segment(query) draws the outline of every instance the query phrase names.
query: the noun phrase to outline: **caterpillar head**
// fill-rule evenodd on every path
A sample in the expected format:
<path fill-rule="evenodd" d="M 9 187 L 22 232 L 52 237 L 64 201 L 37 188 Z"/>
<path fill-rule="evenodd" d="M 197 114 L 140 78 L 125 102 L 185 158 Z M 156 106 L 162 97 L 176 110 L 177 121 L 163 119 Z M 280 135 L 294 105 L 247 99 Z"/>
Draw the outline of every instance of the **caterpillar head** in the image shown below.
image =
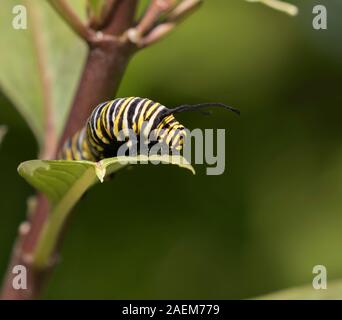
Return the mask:
<path fill-rule="evenodd" d="M 163 114 L 163 118 L 158 126 L 164 128 L 165 132 L 164 134 L 160 134 L 157 129 L 157 133 L 160 137 L 159 141 L 163 141 L 171 150 L 182 151 L 188 132 L 188 130 L 174 118 L 174 114 L 189 111 L 197 111 L 205 108 L 212 107 L 220 107 L 234 112 L 239 115 L 240 111 L 225 104 L 221 103 L 200 103 L 202 104 L 188 105 L 182 105 L 175 108 L 171 109 L 166 108 L 166 110 Z"/>

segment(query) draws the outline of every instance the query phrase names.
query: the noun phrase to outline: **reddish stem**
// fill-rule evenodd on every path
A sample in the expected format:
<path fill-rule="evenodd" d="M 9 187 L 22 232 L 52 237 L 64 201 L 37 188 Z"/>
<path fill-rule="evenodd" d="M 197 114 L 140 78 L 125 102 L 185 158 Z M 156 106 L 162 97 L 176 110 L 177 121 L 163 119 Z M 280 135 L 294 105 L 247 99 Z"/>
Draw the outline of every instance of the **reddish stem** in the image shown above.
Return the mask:
<path fill-rule="evenodd" d="M 94 107 L 101 102 L 113 98 L 117 91 L 127 65 L 130 59 L 137 49 L 136 45 L 131 42 L 126 31 L 134 27 L 134 17 L 138 0 L 122 0 L 112 1 L 106 12 L 103 30 L 97 32 L 82 24 L 72 13 L 64 0 L 49 0 L 55 4 L 59 4 L 59 11 L 66 14 L 64 18 L 75 31 L 86 39 L 89 45 L 89 52 L 79 84 L 63 134 L 56 149 L 60 148 L 66 139 L 71 136 L 84 125 Z M 10 264 L 7 271 L 1 297 L 5 299 L 33 299 L 39 297 L 52 269 L 55 264 L 61 240 L 57 245 L 49 267 L 37 270 L 32 267 L 32 256 L 43 227 L 49 213 L 49 204 L 47 198 L 39 193 L 36 198 L 36 205 L 35 209 L 26 222 L 19 227 L 19 234 L 13 250 Z M 14 265 L 24 265 L 27 270 L 27 290 L 15 290 L 11 284 L 15 275 L 12 271 Z M 164 34 L 156 26 L 160 33 L 152 31 L 152 36 L 150 44 L 160 39 Z M 183 0 L 184 4 L 197 4 L 200 0 Z M 158 19 L 159 14 L 154 14 L 144 19 Z M 187 5 L 183 11 L 189 11 L 192 7 Z M 45 129 L 50 130 L 48 121 Z M 171 3 L 170 0 L 164 0 L 165 3 Z M 43 150 L 42 154 L 46 154 L 48 150 Z M 148 25 L 154 25 L 151 20 Z M 54 155 L 59 150 L 53 150 Z M 48 155 L 52 153 L 49 149 Z M 59 238 L 62 239 L 62 233 Z"/>
<path fill-rule="evenodd" d="M 81 127 L 83 126 L 92 109 L 98 102 L 112 98 L 115 94 L 118 88 L 128 62 L 134 52 L 134 48 L 132 44 L 126 41 L 109 40 L 105 37 L 95 39 L 94 43 L 90 43 L 88 57 L 71 110 L 64 132 L 59 144 L 62 145 L 63 141 Z M 18 238 L 14 246 L 11 259 L 4 282 L 1 295 L 1 299 L 15 299 L 19 300 L 28 299 L 34 299 L 40 296 L 41 292 L 56 261 L 56 257 L 51 257 L 51 266 L 42 270 L 35 270 L 31 264 L 31 258 L 43 226 L 48 216 L 49 210 L 49 202 L 43 194 L 37 194 L 36 208 L 26 225 L 25 232 L 20 227 Z M 120 2 L 112 16 L 105 32 L 110 35 L 119 35 L 130 27 L 133 22 L 137 0 L 126 0 Z M 16 275 L 12 273 L 14 265 L 24 265 L 27 270 L 27 290 L 14 290 L 12 283 L 13 279 Z"/>

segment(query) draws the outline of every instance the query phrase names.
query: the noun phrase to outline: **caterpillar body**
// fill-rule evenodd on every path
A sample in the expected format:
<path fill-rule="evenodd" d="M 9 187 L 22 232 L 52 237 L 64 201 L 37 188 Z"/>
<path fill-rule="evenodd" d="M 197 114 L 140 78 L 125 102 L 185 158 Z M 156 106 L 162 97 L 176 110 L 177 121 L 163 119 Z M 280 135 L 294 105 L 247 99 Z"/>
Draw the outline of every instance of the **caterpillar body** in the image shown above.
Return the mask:
<path fill-rule="evenodd" d="M 153 131 L 156 139 L 154 142 L 148 143 L 149 147 L 156 141 L 162 141 L 172 149 L 180 151 L 183 145 L 186 134 L 185 127 L 175 119 L 174 114 L 186 111 L 196 110 L 212 106 L 216 106 L 226 108 L 239 114 L 238 110 L 221 103 L 205 103 L 193 105 L 183 105 L 170 109 L 159 103 L 146 98 L 134 97 L 120 98 L 99 104 L 93 111 L 87 121 L 85 126 L 66 141 L 60 153 L 59 158 L 67 160 L 79 160 L 98 161 L 105 158 L 117 156 L 119 148 L 130 139 L 132 133 L 135 135 L 138 142 L 141 137 L 148 138 Z"/>

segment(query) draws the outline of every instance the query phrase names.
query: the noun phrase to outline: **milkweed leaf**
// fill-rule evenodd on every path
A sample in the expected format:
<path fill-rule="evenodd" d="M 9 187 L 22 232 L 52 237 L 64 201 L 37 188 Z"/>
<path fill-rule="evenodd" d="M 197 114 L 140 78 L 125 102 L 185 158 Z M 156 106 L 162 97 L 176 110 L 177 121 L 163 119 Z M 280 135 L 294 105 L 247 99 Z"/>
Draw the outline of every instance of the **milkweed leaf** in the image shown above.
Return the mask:
<path fill-rule="evenodd" d="M 44 144 L 44 127 L 43 123 L 44 111 L 44 90 L 41 75 L 41 69 L 52 85 L 50 97 L 53 113 L 54 124 L 58 135 L 60 135 L 68 112 L 86 53 L 86 47 L 82 42 L 65 23 L 45 0 L 2 0 L 0 14 L 0 32 L 1 40 L 5 45 L 0 52 L 0 89 L 11 101 L 14 106 L 24 118 L 35 135 L 40 146 Z M 26 29 L 16 29 L 13 23 L 18 13 L 15 9 L 19 5 L 26 9 Z M 82 0 L 74 0 L 70 2 L 75 12 L 84 15 L 84 4 Z M 45 62 L 41 65 L 37 53 L 37 37 L 40 37 L 40 50 Z"/>
<path fill-rule="evenodd" d="M 46 195 L 49 201 L 51 208 L 48 220 L 43 228 L 41 236 L 34 255 L 33 262 L 37 268 L 45 267 L 50 256 L 55 247 L 61 229 L 71 210 L 87 190 L 93 185 L 99 182 L 103 182 L 106 177 L 122 169 L 130 164 L 151 162 L 156 164 L 157 162 L 176 165 L 189 170 L 194 174 L 195 172 L 192 166 L 182 156 L 152 156 L 148 158 L 147 156 L 139 156 L 137 157 L 122 157 L 105 159 L 96 163 L 88 161 L 45 160 L 33 160 L 24 162 L 19 165 L 18 170 L 19 174 L 31 185 L 36 189 Z"/>

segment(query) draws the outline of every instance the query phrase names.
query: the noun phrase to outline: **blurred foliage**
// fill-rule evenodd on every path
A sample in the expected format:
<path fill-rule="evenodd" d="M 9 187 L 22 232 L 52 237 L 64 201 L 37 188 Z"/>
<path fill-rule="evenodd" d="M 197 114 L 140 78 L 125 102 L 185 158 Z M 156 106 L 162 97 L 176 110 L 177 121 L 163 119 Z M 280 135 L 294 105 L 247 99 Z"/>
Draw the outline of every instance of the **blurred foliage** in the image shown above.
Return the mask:
<path fill-rule="evenodd" d="M 43 67 L 46 75 L 52 83 L 52 103 L 56 128 L 59 135 L 63 128 L 65 120 L 77 82 L 85 54 L 85 45 L 78 39 L 74 35 L 46 1 L 42 0 L 30 1 L 5 0 L 1 2 L 0 19 L 0 35 L 5 48 L 0 51 L 0 88 L 26 120 L 36 136 L 39 144 L 43 144 L 43 87 L 38 65 L 37 52 L 37 37 L 42 37 L 43 54 L 47 63 Z M 27 30 L 17 30 L 13 28 L 12 23 L 13 18 L 12 7 L 22 4 L 27 7 Z M 72 5 L 78 12 L 83 11 L 83 0 L 75 0 Z M 33 27 L 32 14 L 37 18 L 37 30 Z M 43 30 L 45 31 L 38 34 L 36 33 Z"/>
<path fill-rule="evenodd" d="M 108 6 L 109 1 L 105 0 L 87 0 L 86 6 L 86 10 L 88 18 L 92 26 L 96 26 L 100 25 L 103 20 L 103 13 L 105 8 L 106 10 L 106 2 Z"/>
<path fill-rule="evenodd" d="M 106 1 L 107 0 L 87 0 L 87 4 L 92 13 L 96 16 L 99 17 L 101 14 L 102 9 Z"/>
<path fill-rule="evenodd" d="M 0 125 L 0 146 L 1 144 L 1 143 L 5 136 L 7 132 L 7 127 L 3 125 Z"/>
<path fill-rule="evenodd" d="M 214 0 L 205 2 L 204 6 L 163 42 L 138 54 L 130 64 L 118 96 L 137 96 L 148 97 L 171 107 L 179 104 L 214 100 L 228 103 L 242 111 L 240 119 L 217 109 L 210 118 L 194 113 L 180 115 L 179 120 L 190 128 L 227 128 L 227 171 L 221 176 L 205 176 L 203 166 L 196 166 L 197 175 L 193 177 L 176 168 L 160 166 L 144 166 L 118 173 L 111 182 L 95 186 L 77 206 L 63 246 L 62 259 L 45 294 L 44 298 L 250 298 L 285 288 L 311 283 L 313 265 L 324 264 L 328 269 L 328 289 L 321 295 L 336 296 L 329 281 L 342 277 L 342 259 L 340 255 L 342 219 L 342 133 L 340 127 L 341 112 L 342 54 L 342 3 L 338 0 L 309 0 L 298 3 L 300 15 L 292 18 L 263 6 L 256 6 L 240 0 Z M 7 0 L 1 4 L 0 20 L 5 46 L 0 52 L 0 79 L 4 94 L 0 99 L 0 123 L 8 126 L 9 130 L 0 150 L 1 185 L 0 272 L 4 273 L 18 225 L 24 219 L 26 198 L 33 192 L 15 173 L 18 163 L 35 157 L 37 150 L 30 130 L 14 110 L 12 104 L 30 105 L 29 111 L 42 106 L 39 97 L 23 92 L 20 83 L 29 81 L 36 93 L 32 56 L 19 44 L 26 31 L 14 31 L 2 15 L 8 15 Z M 317 31 L 312 28 L 312 6 L 325 3 L 328 11 L 328 31 Z M 72 60 L 74 55 L 55 53 L 69 68 L 55 68 L 77 79 L 79 67 Z M 73 88 L 67 87 L 68 92 L 58 104 L 58 116 L 64 119 Z M 63 50 L 82 55 L 80 43 L 74 38 Z M 48 37 L 51 29 L 61 23 L 54 17 L 55 22 L 44 29 L 44 37 Z M 17 66 L 22 72 L 22 77 L 12 79 L 11 70 Z M 15 90 L 6 90 L 2 77 L 15 84 Z M 18 58 L 4 60 L 5 55 Z M 311 293 L 304 293 L 307 298 L 314 297 Z M 59 80 L 54 85 L 67 85 Z M 42 118 L 34 118 L 39 125 Z M 294 290 L 294 296 L 302 291 Z M 70 32 L 65 28 L 63 35 Z"/>

